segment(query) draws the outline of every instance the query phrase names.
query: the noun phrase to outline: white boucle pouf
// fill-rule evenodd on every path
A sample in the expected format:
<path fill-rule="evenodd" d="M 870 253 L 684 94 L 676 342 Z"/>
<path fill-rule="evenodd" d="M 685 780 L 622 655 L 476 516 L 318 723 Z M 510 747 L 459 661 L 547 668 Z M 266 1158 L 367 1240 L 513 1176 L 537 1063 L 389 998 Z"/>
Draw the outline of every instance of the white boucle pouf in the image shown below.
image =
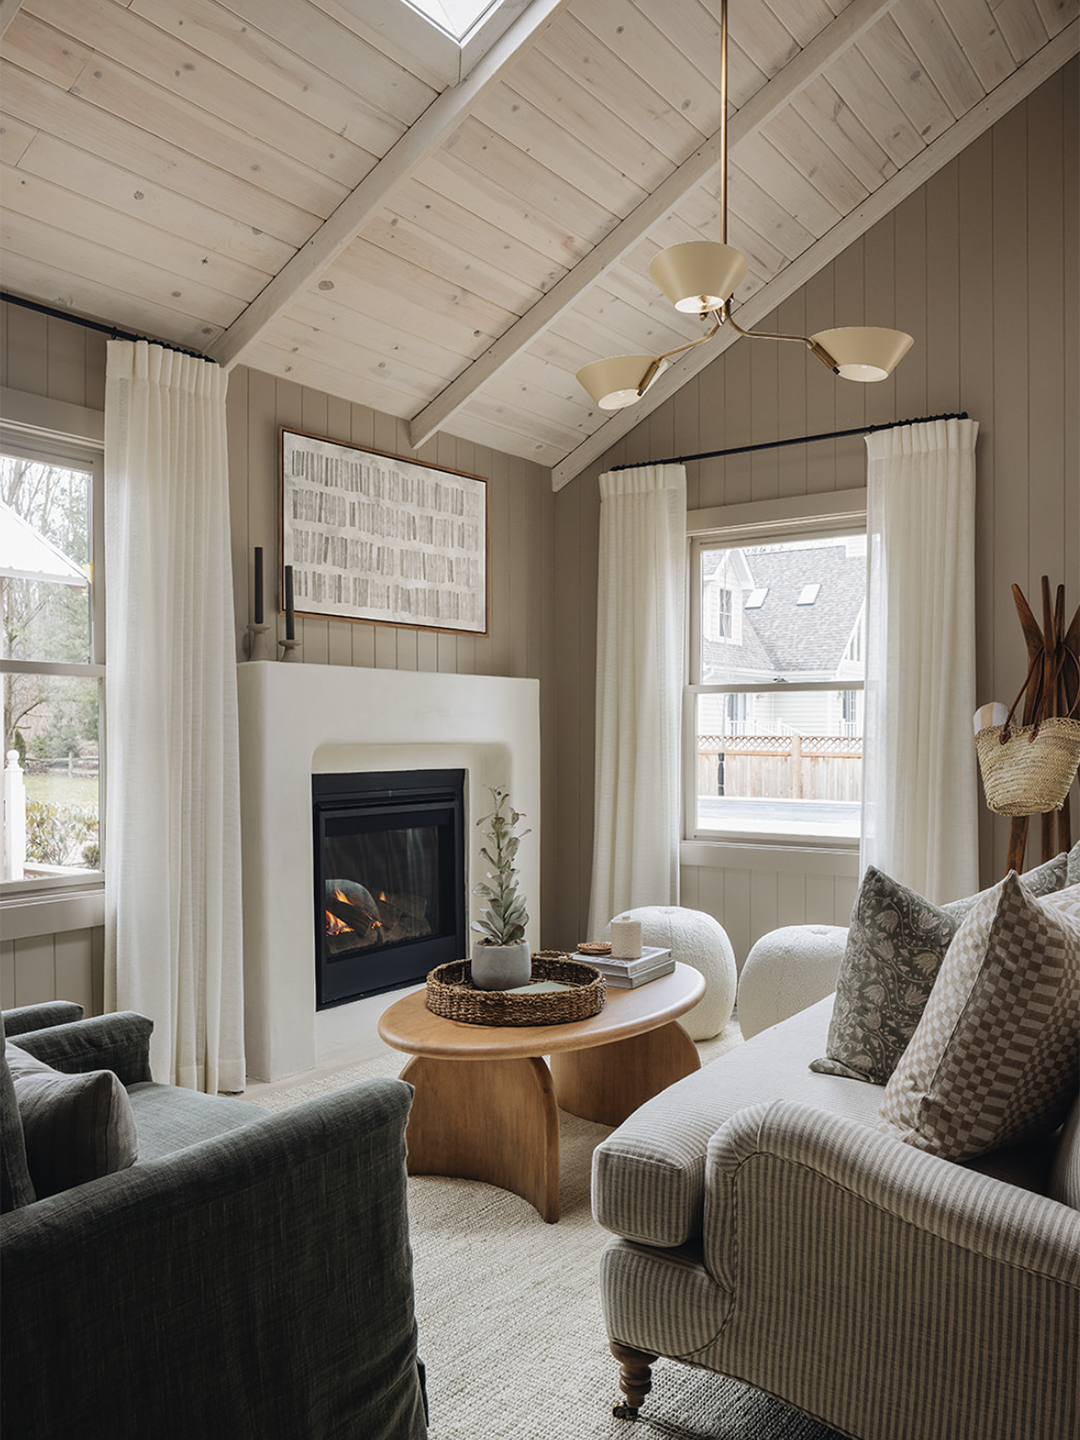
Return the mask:
<path fill-rule="evenodd" d="M 739 978 L 737 1001 L 738 1019 L 744 1038 L 748 1038 L 814 1004 L 835 990 L 837 976 L 846 945 L 847 927 L 801 924 L 777 929 L 760 938 L 752 947 Z"/>
<path fill-rule="evenodd" d="M 699 971 L 706 981 L 705 996 L 678 1021 L 694 1040 L 710 1039 L 719 1033 L 730 1019 L 734 1007 L 737 975 L 733 948 L 724 929 L 716 919 L 707 913 L 681 907 L 645 906 L 624 911 L 614 918 L 641 921 L 643 945 L 669 948 L 675 960 Z"/>

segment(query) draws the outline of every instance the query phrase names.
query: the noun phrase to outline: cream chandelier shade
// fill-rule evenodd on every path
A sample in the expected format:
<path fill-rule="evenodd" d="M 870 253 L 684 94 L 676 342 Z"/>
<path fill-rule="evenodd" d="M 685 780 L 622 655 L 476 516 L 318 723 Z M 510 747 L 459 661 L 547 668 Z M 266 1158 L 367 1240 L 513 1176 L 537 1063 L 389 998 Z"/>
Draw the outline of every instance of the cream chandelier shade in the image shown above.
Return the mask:
<path fill-rule="evenodd" d="M 668 366 L 665 360 L 656 365 L 654 356 L 646 354 L 630 354 L 594 361 L 577 372 L 578 380 L 601 409 L 614 411 L 636 402 L 652 382 Z M 654 365 L 653 374 L 646 379 L 649 368 Z"/>
<path fill-rule="evenodd" d="M 667 248 L 656 255 L 649 266 L 649 277 L 664 293 L 677 310 L 685 313 L 702 314 L 717 310 L 728 300 L 747 273 L 748 262 L 741 252 L 725 244 L 710 242 L 688 242 Z"/>
<path fill-rule="evenodd" d="M 895 330 L 871 327 L 848 327 L 819 332 L 809 339 L 830 355 L 834 362 L 833 369 L 842 378 L 864 382 L 885 380 L 914 343 L 911 336 Z"/>
<path fill-rule="evenodd" d="M 720 83 L 720 241 L 690 241 L 661 250 L 649 264 L 649 277 L 679 312 L 713 318 L 712 328 L 702 336 L 661 355 L 628 355 L 592 362 L 577 372 L 577 379 L 600 409 L 615 410 L 632 404 L 642 397 L 673 356 L 710 340 L 723 325 L 729 325 L 739 336 L 801 343 L 839 377 L 863 383 L 885 380 L 913 344 L 912 337 L 902 332 L 876 327 L 833 328 L 809 337 L 743 330 L 731 314 L 731 298 L 749 270 L 746 256 L 727 244 L 727 143 L 727 0 L 720 0 L 721 53 Z"/>

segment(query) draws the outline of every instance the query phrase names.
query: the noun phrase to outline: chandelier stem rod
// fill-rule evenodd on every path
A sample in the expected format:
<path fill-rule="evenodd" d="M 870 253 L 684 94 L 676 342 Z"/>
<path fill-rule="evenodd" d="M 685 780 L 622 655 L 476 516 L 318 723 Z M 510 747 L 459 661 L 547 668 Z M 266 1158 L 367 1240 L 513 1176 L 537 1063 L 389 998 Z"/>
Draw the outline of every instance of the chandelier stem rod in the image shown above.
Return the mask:
<path fill-rule="evenodd" d="M 795 437 L 657 460 L 627 462 L 609 467 L 613 471 L 636 468 L 639 464 L 684 464 L 704 460 L 816 442 L 859 436 L 909 425 L 931 423 L 942 420 L 968 419 L 968 412 L 954 412 L 940 415 L 914 418 L 861 426 L 851 429 Z"/>
<path fill-rule="evenodd" d="M 721 242 L 726 245 L 728 241 L 727 226 L 727 101 L 728 82 L 727 61 L 728 43 L 727 0 L 720 0 L 720 38 L 721 44 L 720 67 L 720 117 L 719 130 L 720 156 L 720 182 Z"/>

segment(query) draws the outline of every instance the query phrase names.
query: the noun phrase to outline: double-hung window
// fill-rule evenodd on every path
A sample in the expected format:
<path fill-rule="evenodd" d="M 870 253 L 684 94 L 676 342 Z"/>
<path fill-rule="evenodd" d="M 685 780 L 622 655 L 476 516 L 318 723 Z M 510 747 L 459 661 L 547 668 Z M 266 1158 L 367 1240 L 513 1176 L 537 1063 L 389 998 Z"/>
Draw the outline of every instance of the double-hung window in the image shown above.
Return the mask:
<path fill-rule="evenodd" d="M 3 683 L 4 809 L 3 881 L 7 894 L 101 880 L 103 845 L 102 805 L 103 763 L 104 636 L 102 578 L 102 457 L 99 448 L 57 435 L 0 432 L 0 611 L 3 629 L 0 662 Z"/>
<path fill-rule="evenodd" d="M 685 713 L 685 805 L 687 838 L 787 844 L 851 844 L 860 833 L 863 714 L 863 663 L 866 602 L 866 540 L 864 523 L 859 530 L 821 534 L 817 528 L 768 532 L 750 540 L 724 533 L 695 535 L 691 546 L 690 664 Z"/>

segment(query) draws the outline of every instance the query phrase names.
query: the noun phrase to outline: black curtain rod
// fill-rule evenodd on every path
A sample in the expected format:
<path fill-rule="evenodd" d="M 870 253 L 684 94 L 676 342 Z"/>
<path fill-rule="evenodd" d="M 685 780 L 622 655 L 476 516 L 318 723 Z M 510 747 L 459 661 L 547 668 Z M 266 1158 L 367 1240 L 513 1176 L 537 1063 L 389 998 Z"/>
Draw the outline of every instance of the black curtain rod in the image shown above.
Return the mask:
<path fill-rule="evenodd" d="M 713 451 L 649 462 L 637 462 L 611 466 L 613 471 L 637 467 L 637 463 L 664 464 L 678 464 L 794 445 L 854 436 L 862 436 L 874 432 L 914 424 L 929 423 L 939 420 L 968 419 L 967 411 L 859 427 L 852 429 L 786 439 Z"/>
<path fill-rule="evenodd" d="M 0 300 L 50 317 L 60 319 L 91 330 L 105 334 L 110 338 L 131 341 L 145 341 L 169 350 L 205 360 L 209 358 L 203 352 L 151 337 L 136 334 L 62 310 L 48 306 L 0 291 Z"/>

